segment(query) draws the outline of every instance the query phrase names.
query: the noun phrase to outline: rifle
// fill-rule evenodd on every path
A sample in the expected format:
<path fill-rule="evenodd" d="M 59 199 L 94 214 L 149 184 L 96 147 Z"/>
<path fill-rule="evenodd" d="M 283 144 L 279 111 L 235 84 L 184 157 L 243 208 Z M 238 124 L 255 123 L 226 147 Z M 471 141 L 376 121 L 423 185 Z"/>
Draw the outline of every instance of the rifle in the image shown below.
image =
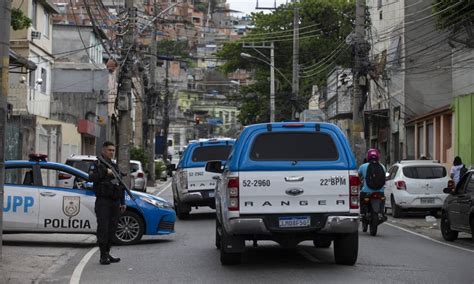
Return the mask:
<path fill-rule="evenodd" d="M 114 176 L 119 183 L 120 184 L 123 186 L 126 192 L 130 197 L 133 201 L 135 201 L 135 197 L 132 194 L 130 190 L 123 180 L 120 173 L 106 160 L 101 156 L 103 155 L 96 156 L 98 157 L 96 158 L 108 168 L 111 170 Z"/>

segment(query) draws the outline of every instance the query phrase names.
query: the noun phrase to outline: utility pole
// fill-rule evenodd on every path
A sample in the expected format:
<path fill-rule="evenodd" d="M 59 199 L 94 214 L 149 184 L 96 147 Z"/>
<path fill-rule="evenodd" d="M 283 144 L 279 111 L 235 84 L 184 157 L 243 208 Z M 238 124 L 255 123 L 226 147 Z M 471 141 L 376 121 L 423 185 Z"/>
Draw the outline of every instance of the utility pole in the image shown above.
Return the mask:
<path fill-rule="evenodd" d="M 165 163 L 168 156 L 168 136 L 170 120 L 169 115 L 169 93 L 170 95 L 169 88 L 169 60 L 165 60 L 165 91 L 163 103 L 163 121 L 162 125 L 164 142 L 163 155 L 163 159 Z"/>
<path fill-rule="evenodd" d="M 352 107 L 353 116 L 352 118 L 351 141 L 351 145 L 358 164 L 362 162 L 365 150 L 363 119 L 363 107 L 360 106 L 361 104 L 363 93 L 366 89 L 367 79 L 366 75 L 367 71 L 365 67 L 367 58 L 367 51 L 365 41 L 365 11 L 366 9 L 365 0 L 356 0 L 356 17 L 354 51 L 355 49 L 355 65 L 353 70 L 354 86 L 354 93 Z"/>
<path fill-rule="evenodd" d="M 120 85 L 120 89 L 118 95 L 119 127 L 118 156 L 118 161 L 119 167 L 122 172 L 127 174 L 123 180 L 130 186 L 130 154 L 131 132 L 131 108 L 132 86 L 133 55 L 134 51 L 134 39 L 136 20 L 136 8 L 134 8 L 134 0 L 125 0 L 125 9 L 129 17 L 126 30 L 123 40 L 122 56 L 122 60 L 125 60 L 123 69 L 119 71 L 121 72 Z"/>
<path fill-rule="evenodd" d="M 274 42 L 271 43 L 270 56 L 270 63 L 271 67 L 270 72 L 270 82 L 271 80 L 270 87 L 270 122 L 275 122 L 275 65 L 274 46 Z"/>
<path fill-rule="evenodd" d="M 300 19 L 299 12 L 299 8 L 296 4 L 294 9 L 293 36 L 293 66 L 292 89 L 292 99 L 297 100 L 299 93 L 299 23 Z M 297 110 L 293 105 L 292 110 L 292 119 L 295 119 L 295 113 Z M 294 4 L 298 3 L 298 0 L 294 0 Z"/>
<path fill-rule="evenodd" d="M 148 123 L 147 132 L 147 137 L 146 142 L 149 161 L 148 166 L 149 177 L 148 180 L 148 186 L 154 186 L 156 177 L 155 176 L 155 142 L 156 128 L 155 130 L 156 121 L 155 104 L 157 83 L 156 80 L 157 51 L 157 42 L 156 38 L 157 30 L 157 26 L 156 22 L 152 22 L 152 38 L 150 52 L 151 50 L 150 67 L 150 80 L 152 88 L 148 90 L 147 99 L 147 119 Z M 158 15 L 157 10 L 156 0 L 154 0 L 153 9 L 155 18 Z"/>
<path fill-rule="evenodd" d="M 4 199 L 4 185 L 5 169 L 4 164 L 5 158 L 5 139 L 7 115 L 7 107 L 9 60 L 9 46 L 11 14 L 11 1 L 7 0 L 8 1 L 1 1 L 0 8 L 0 26 L 4 27 L 2 32 L 0 32 L 0 207 L 3 209 Z M 0 209 L 0 267 L 2 262 L 2 246 L 3 238 L 2 234 L 3 228 L 3 210 Z"/>

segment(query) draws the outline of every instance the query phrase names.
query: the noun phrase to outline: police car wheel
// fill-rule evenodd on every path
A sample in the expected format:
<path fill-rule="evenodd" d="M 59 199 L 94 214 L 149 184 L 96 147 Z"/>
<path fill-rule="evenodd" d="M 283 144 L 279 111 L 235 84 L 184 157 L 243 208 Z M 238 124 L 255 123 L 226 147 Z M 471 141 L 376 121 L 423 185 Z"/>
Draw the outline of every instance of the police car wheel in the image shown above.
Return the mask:
<path fill-rule="evenodd" d="M 144 222 L 142 218 L 137 213 L 127 210 L 120 216 L 116 233 L 114 236 L 114 243 L 121 245 L 126 245 L 135 244 L 140 241 L 144 233 Z"/>

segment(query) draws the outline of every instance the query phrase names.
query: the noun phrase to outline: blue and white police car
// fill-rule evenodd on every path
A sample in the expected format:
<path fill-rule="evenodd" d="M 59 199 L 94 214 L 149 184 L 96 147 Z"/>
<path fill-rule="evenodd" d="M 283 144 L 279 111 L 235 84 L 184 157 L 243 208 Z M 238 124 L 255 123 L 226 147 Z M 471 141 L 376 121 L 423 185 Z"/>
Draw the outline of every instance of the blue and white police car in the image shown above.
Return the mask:
<path fill-rule="evenodd" d="M 5 179 L 3 213 L 3 233 L 96 233 L 96 218 L 94 210 L 96 197 L 87 173 L 70 166 L 63 164 L 46 161 L 46 155 L 30 155 L 30 160 L 13 160 L 5 162 Z M 127 210 L 121 215 L 115 239 L 116 244 L 135 244 L 145 235 L 165 235 L 174 233 L 174 224 L 177 216 L 170 203 L 163 199 L 149 194 L 132 191 L 135 201 L 126 195 Z M 59 181 L 73 177 L 73 184 L 66 185 Z"/>

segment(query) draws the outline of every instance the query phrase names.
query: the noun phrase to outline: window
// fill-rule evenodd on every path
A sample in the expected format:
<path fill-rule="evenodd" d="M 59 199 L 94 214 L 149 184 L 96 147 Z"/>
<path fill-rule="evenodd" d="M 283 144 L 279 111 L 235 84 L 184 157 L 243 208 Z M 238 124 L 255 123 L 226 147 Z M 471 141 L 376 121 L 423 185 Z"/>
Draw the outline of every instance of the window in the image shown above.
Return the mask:
<path fill-rule="evenodd" d="M 31 18 L 32 22 L 32 26 L 36 31 L 37 27 L 37 14 L 38 4 L 36 0 L 33 0 L 32 3 L 32 13 Z"/>
<path fill-rule="evenodd" d="M 284 133 L 268 133 L 260 134 L 255 140 L 252 146 L 250 156 L 252 160 L 261 161 L 334 161 L 338 159 L 338 150 L 333 140 L 330 135 L 324 133 L 310 132 L 306 133 L 296 132 L 286 132 Z"/>
<path fill-rule="evenodd" d="M 41 86 L 41 91 L 42 93 L 46 93 L 47 81 L 47 70 L 45 68 L 41 68 L 41 77 L 42 81 Z"/>
<path fill-rule="evenodd" d="M 84 182 L 84 180 L 69 173 L 65 172 L 55 169 L 41 168 L 42 185 L 46 187 L 50 187 L 69 188 L 67 189 L 82 187 L 78 182 Z"/>
<path fill-rule="evenodd" d="M 90 165 L 95 161 L 93 160 L 81 160 L 77 161 L 71 160 L 67 160 L 66 163 L 68 165 L 78 169 L 82 171 L 87 173 L 89 171 Z"/>
<path fill-rule="evenodd" d="M 383 12 L 382 9 L 379 13 L 379 20 L 383 20 Z"/>
<path fill-rule="evenodd" d="M 397 173 L 398 169 L 398 168 L 399 167 L 395 166 L 391 168 L 389 172 L 390 173 L 389 178 L 389 180 L 393 180 L 395 177 Z"/>
<path fill-rule="evenodd" d="M 6 168 L 5 171 L 5 177 L 4 182 L 5 184 L 18 185 L 32 185 L 33 183 L 33 171 L 31 167 L 26 167 L 24 168 Z"/>
<path fill-rule="evenodd" d="M 433 124 L 428 124 L 427 127 L 427 139 L 426 143 L 427 149 L 427 153 L 426 153 L 428 158 L 433 158 L 434 155 L 433 151 L 434 143 L 434 133 Z"/>
<path fill-rule="evenodd" d="M 50 19 L 49 14 L 45 9 L 44 14 L 44 25 L 43 32 L 44 36 L 49 37 L 49 33 L 50 23 L 49 25 Z"/>
<path fill-rule="evenodd" d="M 222 146 L 224 145 L 219 145 L 221 146 L 206 146 L 195 148 L 192 155 L 192 161 L 195 162 L 202 162 L 214 160 L 218 160 L 222 161 L 227 160 L 227 159 L 232 148 L 232 146 L 228 145 Z"/>
<path fill-rule="evenodd" d="M 410 166 L 408 167 L 404 167 L 403 169 L 403 173 L 405 177 L 415 179 L 436 179 L 446 177 L 447 173 L 447 169 L 441 166 Z"/>
<path fill-rule="evenodd" d="M 425 155 L 424 150 L 424 146 L 423 148 L 424 142 L 424 137 L 423 132 L 424 128 L 422 126 L 417 128 L 418 143 L 417 148 L 418 146 L 418 156 Z"/>

